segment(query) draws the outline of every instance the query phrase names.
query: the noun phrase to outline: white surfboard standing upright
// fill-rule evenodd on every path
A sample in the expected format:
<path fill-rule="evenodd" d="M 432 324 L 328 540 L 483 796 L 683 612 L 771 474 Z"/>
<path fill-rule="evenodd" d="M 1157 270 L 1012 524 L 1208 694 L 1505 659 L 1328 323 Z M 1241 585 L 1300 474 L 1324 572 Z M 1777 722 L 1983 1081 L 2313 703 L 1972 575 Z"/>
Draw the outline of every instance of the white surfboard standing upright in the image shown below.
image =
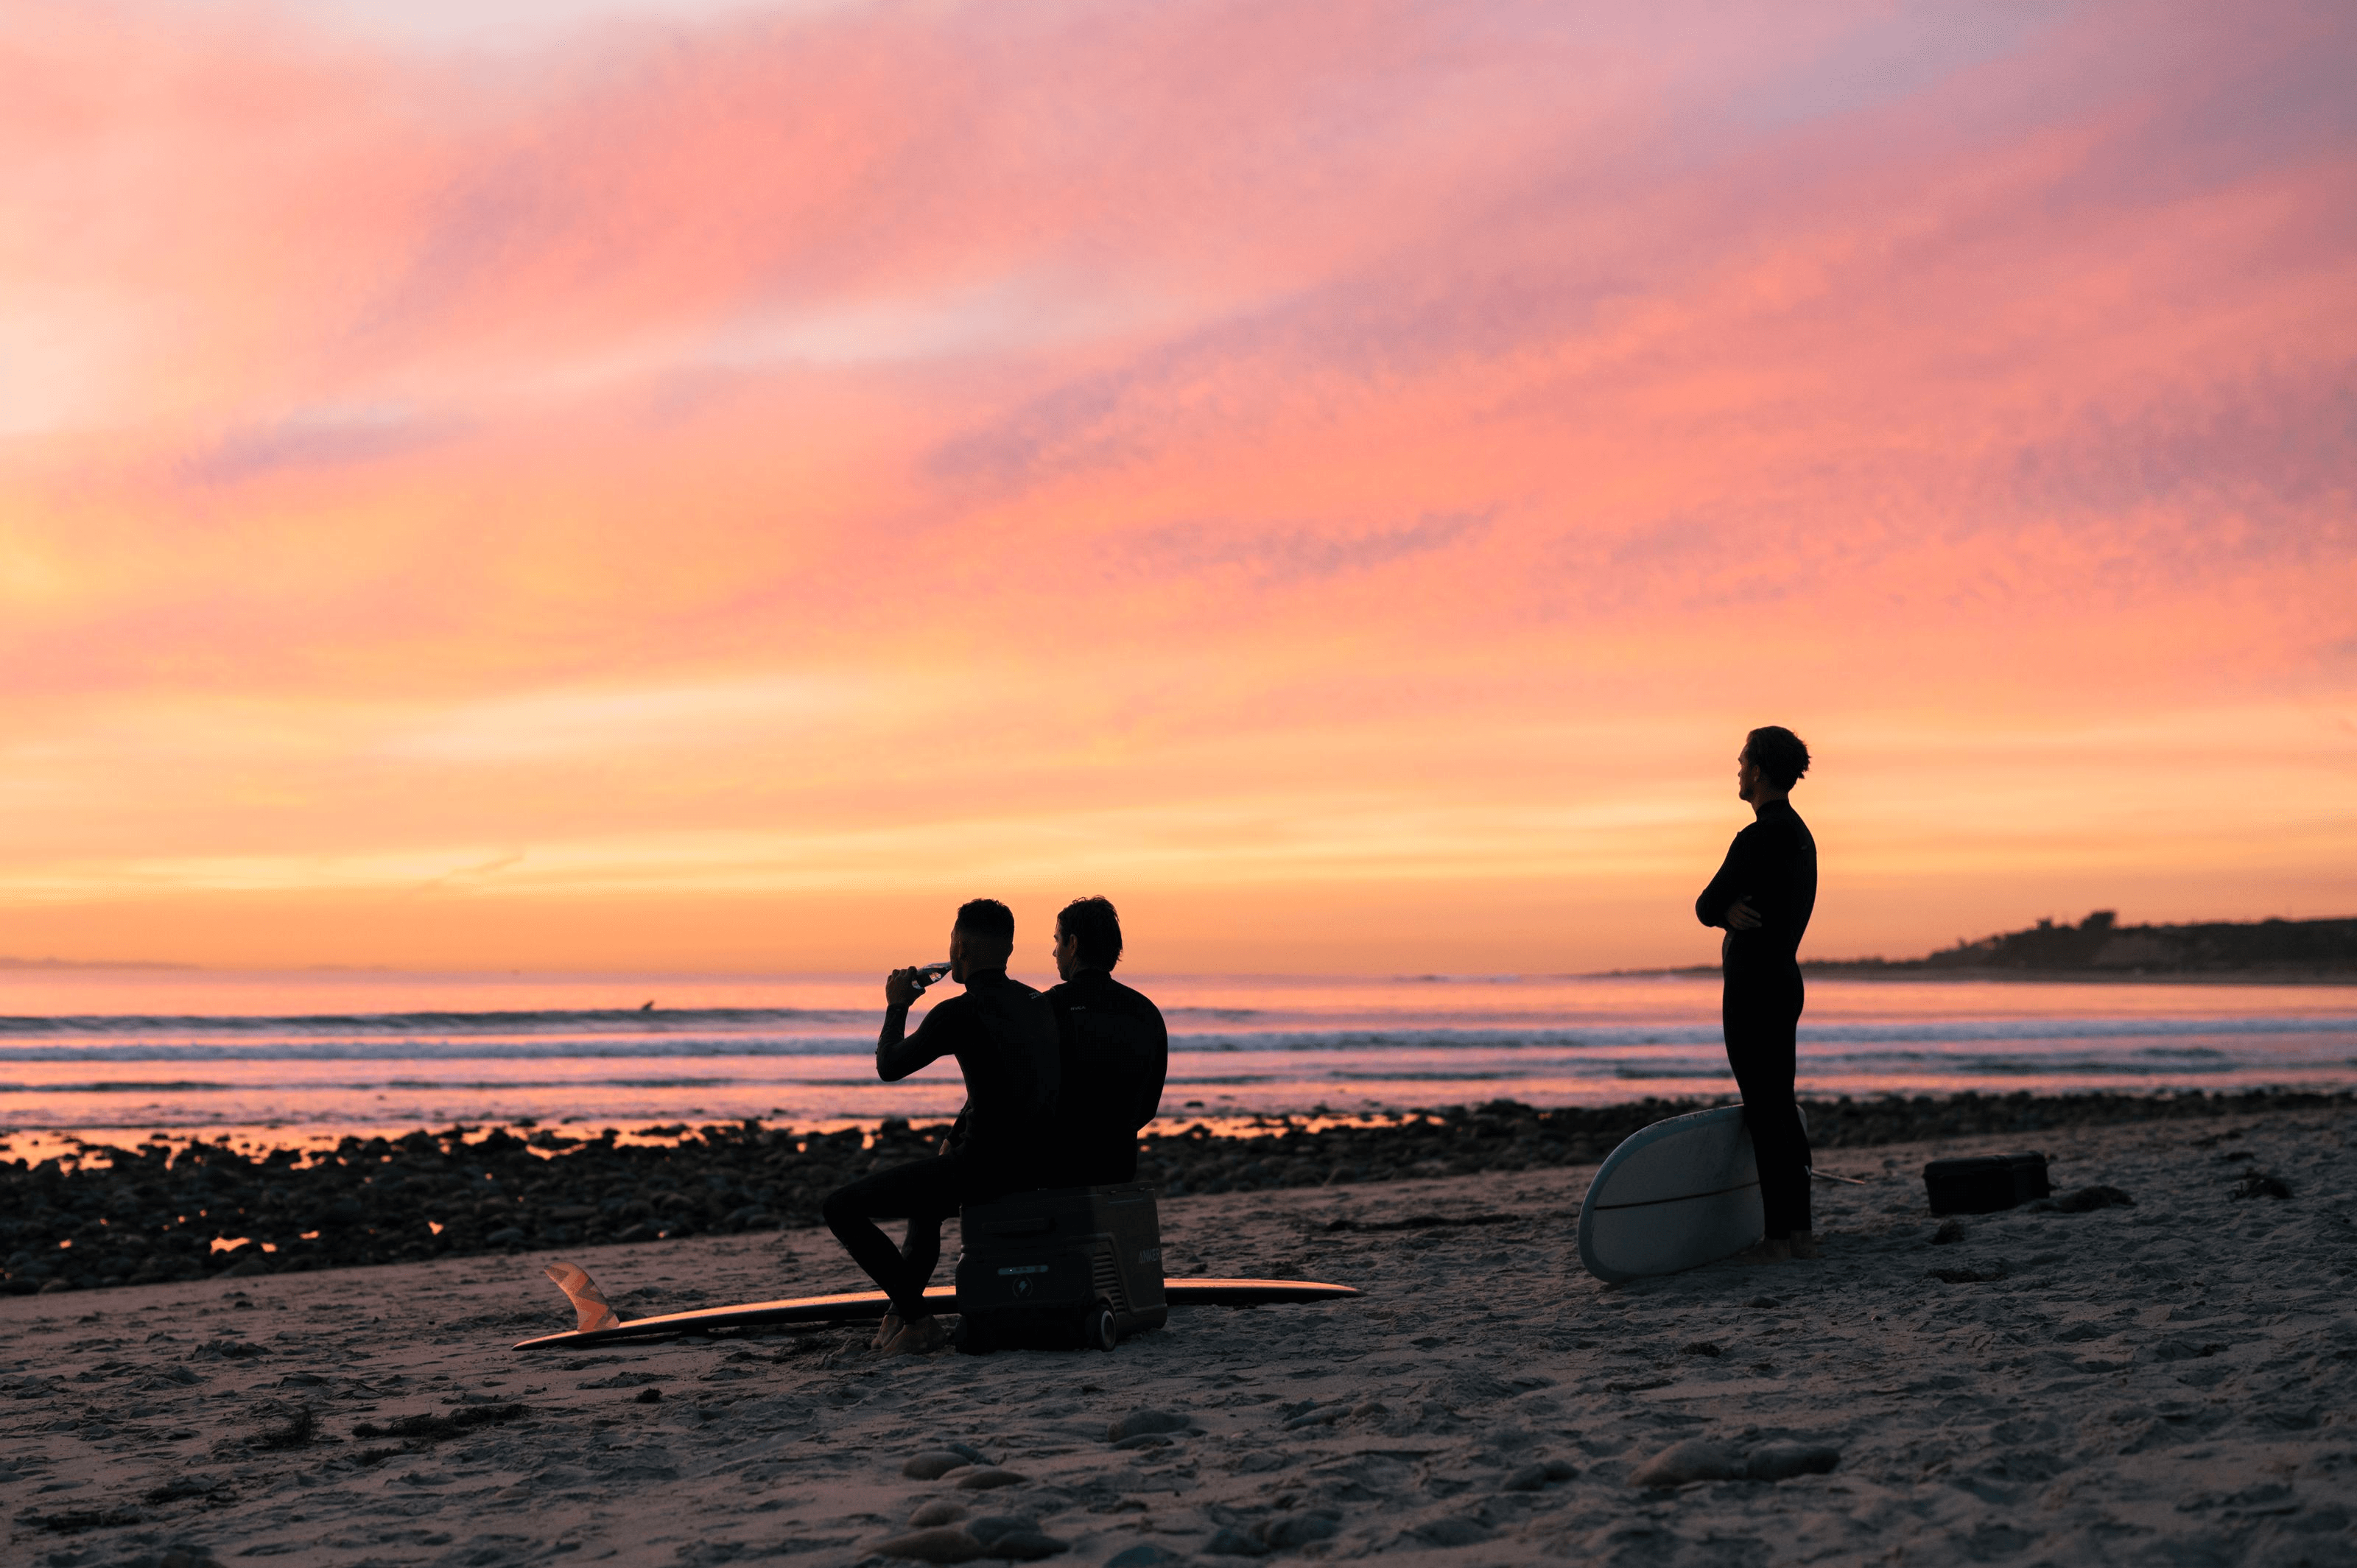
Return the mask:
<path fill-rule="evenodd" d="M 1764 1215 L 1752 1143 L 1739 1104 L 1693 1112 L 1652 1124 L 1627 1138 L 1603 1161 L 1582 1202 L 1577 1233 L 1581 1260 L 1591 1273 L 1610 1282 L 1680 1272 L 1732 1255 L 1763 1239 Z"/>

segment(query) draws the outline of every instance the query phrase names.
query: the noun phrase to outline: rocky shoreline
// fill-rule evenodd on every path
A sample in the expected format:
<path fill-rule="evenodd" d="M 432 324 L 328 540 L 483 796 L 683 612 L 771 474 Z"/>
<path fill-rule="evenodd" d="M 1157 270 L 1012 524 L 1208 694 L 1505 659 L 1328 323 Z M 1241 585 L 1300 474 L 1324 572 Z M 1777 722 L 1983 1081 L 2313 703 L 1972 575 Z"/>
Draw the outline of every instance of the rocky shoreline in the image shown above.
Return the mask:
<path fill-rule="evenodd" d="M 346 1142 L 333 1152 L 244 1155 L 222 1143 L 87 1148 L 79 1160 L 0 1164 L 0 1293 L 25 1294 L 294 1272 L 563 1246 L 662 1240 L 812 1226 L 825 1193 L 873 1167 L 931 1155 L 942 1129 L 890 1120 L 876 1129 L 813 1133 L 749 1122 L 684 1131 L 663 1145 L 498 1129 L 470 1139 L 468 1128 Z M 1248 1135 L 1222 1134 L 1201 1123 L 1144 1140 L 1139 1174 L 1173 1197 L 1592 1165 L 1630 1133 L 1660 1119 L 1723 1101 L 1649 1101 L 1543 1111 L 1511 1101 L 1408 1113 L 1371 1124 L 1320 1125 L 1301 1118 L 1266 1118 Z M 1982 1135 L 2058 1140 L 2075 1129 L 2127 1122 L 2194 1121 L 2259 1112 L 2357 1109 L 2357 1094 L 2257 1091 L 2241 1093 L 1977 1095 L 1809 1101 L 1813 1137 L 1820 1150 Z"/>

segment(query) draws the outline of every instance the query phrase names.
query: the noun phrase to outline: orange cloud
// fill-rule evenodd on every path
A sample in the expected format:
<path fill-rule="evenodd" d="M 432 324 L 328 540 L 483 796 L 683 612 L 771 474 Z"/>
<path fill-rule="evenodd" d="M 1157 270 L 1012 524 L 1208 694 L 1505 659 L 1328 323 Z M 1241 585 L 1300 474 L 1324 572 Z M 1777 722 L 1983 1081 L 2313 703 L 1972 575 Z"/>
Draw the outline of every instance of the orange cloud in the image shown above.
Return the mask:
<path fill-rule="evenodd" d="M 2357 273 L 2346 33 L 2327 11 L 2080 6 L 2040 17 L 1711 7 L 1597 23 L 1509 4 L 1369 6 L 1348 30 L 1303 5 L 716 7 L 684 16 L 590 11 L 494 50 L 296 11 L 153 4 L 17 7 L 1 26 L 0 257 L 0 950 L 366 961 L 850 963 L 917 911 L 991 884 L 1044 901 L 1084 884 L 1162 913 L 1172 964 L 1584 968 L 1705 952 L 1684 902 L 1738 821 L 1725 773 L 1743 727 L 1780 717 L 1820 746 L 1824 950 L 1900 950 L 2085 903 L 2144 916 L 2347 912 L 2357 801 L 2357 469 L 2347 431 Z"/>

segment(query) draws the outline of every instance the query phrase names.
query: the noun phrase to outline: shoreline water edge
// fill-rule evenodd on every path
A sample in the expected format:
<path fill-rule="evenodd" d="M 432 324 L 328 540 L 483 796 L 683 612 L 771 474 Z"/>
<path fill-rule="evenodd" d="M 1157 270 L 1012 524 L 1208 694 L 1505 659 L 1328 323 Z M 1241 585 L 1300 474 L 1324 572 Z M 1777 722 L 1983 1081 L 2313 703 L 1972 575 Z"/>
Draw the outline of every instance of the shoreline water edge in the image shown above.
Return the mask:
<path fill-rule="evenodd" d="M 346 1137 L 336 1148 L 275 1148 L 247 1153 L 198 1137 L 125 1147 L 87 1143 L 67 1156 L 0 1163 L 0 1294 L 51 1293 L 580 1246 L 673 1240 L 812 1226 L 825 1193 L 874 1167 L 930 1155 L 947 1124 L 893 1120 L 821 1132 L 748 1122 L 640 1129 L 632 1143 L 542 1127 L 420 1129 L 398 1137 Z M 1175 1197 L 1592 1166 L 1623 1138 L 1656 1120 L 1730 1101 L 1719 1096 L 1541 1109 L 1511 1101 L 1349 1119 L 1273 1115 L 1149 1133 L 1142 1141 L 1139 1176 Z M 2265 1112 L 2357 1111 L 2357 1093 L 2255 1090 L 2239 1092 L 2013 1094 L 1818 1099 L 1804 1101 L 1819 1152 L 1981 1135 L 2062 1136 L 2076 1129 L 2146 1122 L 2187 1122 Z"/>

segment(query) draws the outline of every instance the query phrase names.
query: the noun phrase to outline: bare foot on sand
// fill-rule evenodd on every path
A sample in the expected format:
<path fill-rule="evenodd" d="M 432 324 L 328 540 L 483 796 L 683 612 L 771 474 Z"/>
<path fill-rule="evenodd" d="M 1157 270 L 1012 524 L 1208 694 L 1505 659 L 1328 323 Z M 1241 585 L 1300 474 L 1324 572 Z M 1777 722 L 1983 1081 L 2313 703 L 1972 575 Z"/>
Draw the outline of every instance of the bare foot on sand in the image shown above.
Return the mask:
<path fill-rule="evenodd" d="M 1787 1239 L 1766 1238 L 1736 1255 L 1734 1261 L 1742 1263 L 1766 1263 L 1790 1261 L 1794 1255 L 1793 1248 Z"/>
<path fill-rule="evenodd" d="M 903 1331 L 905 1325 L 896 1310 L 888 1310 L 871 1340 L 870 1349 L 878 1352 L 886 1350 L 896 1337 Z"/>
<path fill-rule="evenodd" d="M 949 1336 L 937 1318 L 931 1316 L 909 1322 L 884 1348 L 883 1353 L 888 1355 L 928 1354 L 948 1344 Z"/>
<path fill-rule="evenodd" d="M 1820 1245 L 1813 1231 L 1800 1231 L 1792 1234 L 1789 1239 L 1790 1254 L 1793 1259 L 1807 1260 L 1815 1259 L 1821 1256 Z"/>

